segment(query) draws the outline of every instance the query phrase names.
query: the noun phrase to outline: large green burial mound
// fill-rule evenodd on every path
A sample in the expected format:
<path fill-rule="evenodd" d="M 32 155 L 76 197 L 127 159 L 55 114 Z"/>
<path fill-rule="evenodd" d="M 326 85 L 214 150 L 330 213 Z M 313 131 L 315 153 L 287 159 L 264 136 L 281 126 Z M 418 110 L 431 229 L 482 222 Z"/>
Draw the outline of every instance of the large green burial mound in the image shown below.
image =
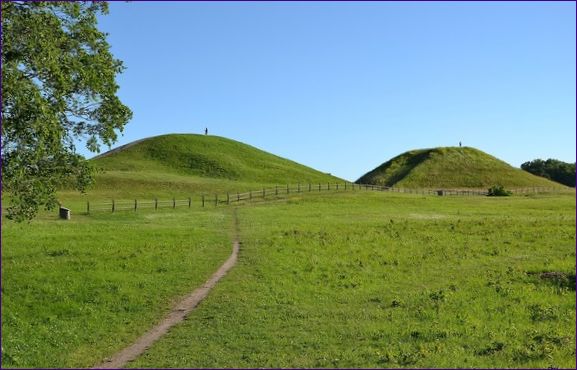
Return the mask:
<path fill-rule="evenodd" d="M 105 178 L 118 176 L 122 173 L 130 173 L 134 176 L 150 174 L 156 177 L 160 174 L 165 174 L 170 177 L 177 176 L 208 178 L 238 182 L 251 183 L 273 184 L 335 181 L 340 179 L 287 159 L 266 152 L 246 144 L 222 137 L 191 134 L 170 134 L 140 140 L 115 149 L 96 157 L 92 161 L 95 166 L 104 170 Z"/>

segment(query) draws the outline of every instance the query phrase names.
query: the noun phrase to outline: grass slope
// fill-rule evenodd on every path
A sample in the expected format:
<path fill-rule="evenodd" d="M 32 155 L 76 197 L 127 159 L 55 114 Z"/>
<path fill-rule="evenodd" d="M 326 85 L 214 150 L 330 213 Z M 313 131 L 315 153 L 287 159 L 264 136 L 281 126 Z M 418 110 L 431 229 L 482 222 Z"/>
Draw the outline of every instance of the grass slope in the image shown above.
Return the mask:
<path fill-rule="evenodd" d="M 99 170 L 95 177 L 95 185 L 84 194 L 71 189 L 63 189 L 58 192 L 58 200 L 75 213 L 86 210 L 86 201 L 99 203 L 113 199 L 118 200 L 184 199 L 191 197 L 197 201 L 203 193 L 214 198 L 214 194 L 223 194 L 256 190 L 276 185 L 338 182 L 342 183 L 344 180 L 233 140 L 221 137 L 190 134 L 170 134 L 139 140 L 115 149 L 91 159 L 92 164 Z"/>
<path fill-rule="evenodd" d="M 94 158 L 91 163 L 106 171 L 97 178 L 96 190 L 115 189 L 128 186 L 134 189 L 157 189 L 165 187 L 167 183 L 185 189 L 214 189 L 216 184 L 226 184 L 235 189 L 241 184 L 276 184 L 336 181 L 340 179 L 236 141 L 221 137 L 190 134 L 171 134 L 144 139 Z"/>
<path fill-rule="evenodd" d="M 477 149 L 469 147 L 441 147 L 439 148 L 416 150 L 406 152 L 386 162 L 358 179 L 356 183 L 413 188 L 487 188 L 494 185 L 502 185 L 508 188 L 531 187 L 562 187 L 564 186 L 513 167 L 502 161 Z"/>

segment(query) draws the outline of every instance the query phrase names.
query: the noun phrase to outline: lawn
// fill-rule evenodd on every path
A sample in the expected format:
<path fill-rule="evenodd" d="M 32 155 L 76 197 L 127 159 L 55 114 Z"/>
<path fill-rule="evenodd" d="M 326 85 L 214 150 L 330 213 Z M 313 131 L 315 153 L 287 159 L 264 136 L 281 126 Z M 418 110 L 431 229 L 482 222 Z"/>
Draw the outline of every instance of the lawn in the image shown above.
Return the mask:
<path fill-rule="evenodd" d="M 93 366 L 135 339 L 166 314 L 176 299 L 201 285 L 230 254 L 232 222 L 227 212 L 186 208 L 141 212 L 96 213 L 88 217 L 74 214 L 71 221 L 57 220 L 55 216 L 45 215 L 29 224 L 16 224 L 3 219 L 2 232 L 2 367 L 84 367 Z"/>
<path fill-rule="evenodd" d="M 505 198 L 469 197 L 433 197 L 380 193 L 347 193 L 294 198 L 282 203 L 239 208 L 242 246 L 239 263 L 190 317 L 130 366 L 136 367 L 568 367 L 575 368 L 575 195 L 509 197 Z"/>
<path fill-rule="evenodd" d="M 177 326 L 132 364 L 136 367 L 575 367 L 575 194 L 517 196 L 501 198 L 477 197 L 444 197 L 380 192 L 296 193 L 288 198 L 242 204 L 238 209 L 242 245 L 238 263 L 182 325 Z M 4 367 L 90 367 L 131 343 L 165 315 L 178 298 L 200 286 L 230 254 L 233 224 L 230 207 L 186 208 L 92 213 L 89 217 L 75 213 L 71 221 L 62 221 L 46 214 L 29 224 L 16 224 L 3 219 L 2 248 L 2 363 Z"/>

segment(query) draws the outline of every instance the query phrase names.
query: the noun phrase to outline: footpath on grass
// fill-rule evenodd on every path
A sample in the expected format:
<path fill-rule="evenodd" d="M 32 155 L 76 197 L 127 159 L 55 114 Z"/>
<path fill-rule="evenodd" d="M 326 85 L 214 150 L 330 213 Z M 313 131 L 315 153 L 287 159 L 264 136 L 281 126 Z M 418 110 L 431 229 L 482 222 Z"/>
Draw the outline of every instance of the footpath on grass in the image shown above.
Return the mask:
<path fill-rule="evenodd" d="M 239 228 L 236 208 L 233 213 L 234 225 L 234 238 L 231 255 L 207 281 L 200 287 L 196 289 L 175 306 L 169 314 L 160 322 L 139 338 L 132 344 L 94 367 L 94 369 L 101 369 L 122 368 L 129 362 L 134 360 L 143 353 L 155 342 L 168 332 L 169 329 L 183 321 L 190 312 L 195 309 L 200 302 L 207 296 L 210 291 L 223 276 L 236 264 L 240 247 L 239 236 Z"/>
<path fill-rule="evenodd" d="M 166 317 L 140 337 L 133 343 L 111 357 L 106 359 L 101 363 L 93 367 L 94 369 L 121 368 L 141 355 L 159 339 L 167 333 L 169 329 L 183 321 L 190 312 L 194 310 L 221 278 L 236 264 L 240 248 L 239 233 L 239 224 L 236 207 L 233 212 L 234 228 L 234 237 L 231 255 L 203 285 L 192 292 L 176 305 Z M 215 197 L 214 205 L 221 203 L 231 204 L 234 200 L 238 202 L 245 200 L 255 201 L 259 200 L 266 201 L 280 200 L 283 198 L 273 197 L 266 198 L 267 189 L 263 189 L 260 197 L 254 196 L 256 192 L 245 193 L 249 196 L 244 200 L 240 193 L 234 198 L 228 194 L 224 201 L 219 201 L 218 196 Z M 469 190 L 455 190 L 453 194 L 445 190 L 434 191 L 428 190 L 422 194 L 449 195 L 487 195 L 482 193 Z M 390 188 L 366 185 L 356 185 L 358 190 L 394 191 L 420 194 L 419 190 L 413 189 L 400 191 Z M 314 188 L 310 185 L 302 188 L 299 184 L 294 193 L 314 192 Z M 536 193 L 544 189 L 530 188 L 527 193 Z M 345 184 L 342 190 L 355 189 L 354 185 L 349 187 Z M 174 209 L 179 204 L 174 199 L 171 203 Z M 287 185 L 285 194 L 291 194 L 291 189 Z M 332 188 L 338 192 L 340 186 L 336 185 Z M 318 184 L 317 192 L 324 190 Z M 279 195 L 279 189 L 275 188 L 275 195 Z M 331 190 L 331 185 L 327 184 L 326 190 Z M 204 196 L 201 204 L 204 208 Z M 190 197 L 187 203 L 191 207 Z M 115 210 L 113 202 L 113 211 Z"/>

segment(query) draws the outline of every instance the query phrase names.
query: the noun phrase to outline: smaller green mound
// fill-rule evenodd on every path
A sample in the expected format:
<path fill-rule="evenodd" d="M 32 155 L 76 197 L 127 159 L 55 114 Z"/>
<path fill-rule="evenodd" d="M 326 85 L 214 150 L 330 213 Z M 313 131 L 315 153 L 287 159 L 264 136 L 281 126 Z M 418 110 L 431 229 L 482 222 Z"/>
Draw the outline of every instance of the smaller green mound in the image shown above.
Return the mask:
<path fill-rule="evenodd" d="M 543 178 L 538 177 L 516 168 L 492 156 L 477 149 L 469 147 L 441 147 L 439 148 L 425 149 L 408 151 L 386 162 L 364 175 L 356 181 L 357 183 L 410 188 L 485 188 L 495 185 L 501 185 L 507 188 L 532 187 L 563 187 L 558 184 Z"/>

